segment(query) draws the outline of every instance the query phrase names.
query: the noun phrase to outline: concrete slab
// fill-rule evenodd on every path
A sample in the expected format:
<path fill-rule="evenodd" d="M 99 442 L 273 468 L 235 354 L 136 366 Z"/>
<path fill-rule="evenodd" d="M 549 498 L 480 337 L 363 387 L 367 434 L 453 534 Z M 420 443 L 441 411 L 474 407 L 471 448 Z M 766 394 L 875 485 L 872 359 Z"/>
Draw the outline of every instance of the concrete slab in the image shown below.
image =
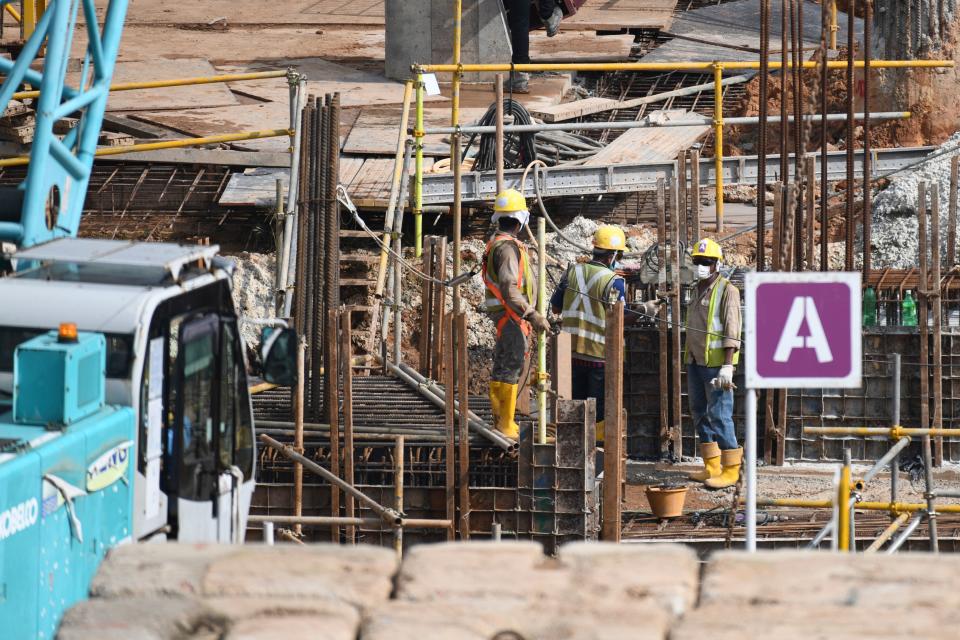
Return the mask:
<path fill-rule="evenodd" d="M 148 121 L 168 127 L 190 136 L 202 136 L 272 129 L 280 129 L 289 127 L 290 117 L 288 104 L 286 98 L 281 102 L 262 102 L 223 107 L 193 109 L 180 111 L 155 111 L 133 112 Z M 286 152 L 289 148 L 289 137 L 277 137 L 264 139 L 244 141 L 230 144 L 237 149 L 276 152 Z"/>

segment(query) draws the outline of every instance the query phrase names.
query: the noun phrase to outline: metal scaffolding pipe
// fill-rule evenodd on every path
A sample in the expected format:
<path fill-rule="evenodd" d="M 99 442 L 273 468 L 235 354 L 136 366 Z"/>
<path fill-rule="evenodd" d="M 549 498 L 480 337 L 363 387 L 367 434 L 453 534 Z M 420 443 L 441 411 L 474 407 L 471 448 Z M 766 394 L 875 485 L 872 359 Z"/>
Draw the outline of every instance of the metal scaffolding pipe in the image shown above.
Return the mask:
<path fill-rule="evenodd" d="M 886 550 L 886 554 L 893 554 L 907 541 L 910 536 L 917 528 L 922 520 L 922 514 L 917 514 L 911 521 L 907 527 Z"/>
<path fill-rule="evenodd" d="M 833 508 L 834 504 L 833 500 L 783 498 L 776 499 L 766 498 L 758 498 L 758 506 L 777 507 L 822 508 Z M 911 503 L 869 502 L 865 501 L 856 503 L 855 508 L 860 510 L 875 511 L 909 512 L 926 511 L 927 507 L 926 503 Z M 937 510 L 941 513 L 960 513 L 960 504 L 952 504 L 948 505 L 940 505 Z"/>
<path fill-rule="evenodd" d="M 526 133 L 552 131 L 570 131 L 625 130 L 637 128 L 664 127 L 714 126 L 714 120 L 706 117 L 657 122 L 645 121 L 558 123 L 540 123 L 525 125 L 506 125 L 502 128 L 505 133 Z M 496 134 L 496 126 L 465 125 L 458 128 L 452 127 L 439 127 L 424 129 L 424 135 L 453 135 L 458 131 L 464 135 L 481 134 Z M 871 120 L 879 120 L 904 119 L 912 117 L 912 112 L 908 111 L 870 113 Z M 723 118 L 723 124 L 731 126 L 752 125 L 759 124 L 759 117 L 753 116 Z M 825 118 L 829 122 L 845 121 L 849 115 L 845 113 L 831 113 Z M 805 114 L 802 119 L 807 123 L 817 123 L 823 120 L 821 114 Z M 778 116 L 768 116 L 768 123 L 779 123 L 782 119 Z M 864 119 L 864 113 L 856 113 L 855 120 Z M 795 116 L 790 115 L 787 122 L 795 122 Z"/>
<path fill-rule="evenodd" d="M 678 71 L 696 71 L 711 72 L 717 63 L 727 70 L 756 70 L 760 68 L 760 61 L 693 61 L 653 63 L 649 62 L 611 63 L 543 63 L 521 64 L 418 64 L 412 65 L 412 72 L 416 74 L 437 73 L 453 73 L 459 71 L 464 73 L 531 72 L 554 72 L 593 71 L 597 72 L 616 71 L 657 71 L 661 72 Z M 901 68 L 953 68 L 955 64 L 953 60 L 875 60 L 870 63 L 870 69 Z M 768 63 L 770 70 L 775 70 L 792 67 L 791 61 L 772 61 Z M 848 61 L 827 61 L 828 69 L 845 69 Z M 819 69 L 822 63 L 813 61 L 804 61 L 799 66 L 804 69 Z M 854 60 L 854 68 L 864 68 L 864 60 Z"/>
<path fill-rule="evenodd" d="M 890 428 L 880 427 L 876 428 L 870 427 L 804 427 L 804 434 L 813 435 L 864 436 L 879 436 L 897 439 L 907 436 L 935 436 L 960 437 L 960 428 L 912 428 L 896 427 Z"/>
<path fill-rule="evenodd" d="M 873 478 L 896 458 L 899 453 L 911 443 L 911 438 L 907 437 L 903 437 L 896 442 L 873 466 L 864 476 L 861 480 L 857 481 L 855 486 L 857 490 L 862 490 L 865 485 L 870 482 Z"/>
<path fill-rule="evenodd" d="M 259 139 L 274 137 L 289 137 L 293 132 L 288 129 L 265 130 L 215 135 L 211 136 L 145 143 L 114 147 L 102 147 L 97 149 L 94 155 L 98 157 L 167 149 Z M 30 156 L 18 156 L 12 158 L 0 159 L 0 168 L 29 165 Z"/>
<path fill-rule="evenodd" d="M 284 77 L 288 75 L 289 69 L 270 71 L 220 75 L 148 81 L 117 83 L 109 87 L 109 92 L 115 92 L 208 84 L 246 81 Z M 40 94 L 40 90 L 30 90 L 14 93 L 11 99 L 20 100 L 37 98 Z"/>
<path fill-rule="evenodd" d="M 300 524 L 310 526 L 384 526 L 384 522 L 378 518 L 314 516 L 262 515 L 258 514 L 248 516 L 248 523 L 277 524 Z M 399 526 L 404 528 L 431 529 L 445 529 L 451 526 L 451 520 L 433 519 L 403 518 Z"/>
<path fill-rule="evenodd" d="M 418 372 L 416 377 L 392 363 L 387 361 L 386 365 L 388 369 L 420 393 L 425 398 L 443 411 L 446 407 L 444 399 L 427 382 Z M 482 421 L 470 415 L 469 427 L 503 450 L 509 452 L 514 452 L 517 448 L 517 443 L 499 434 L 491 429 Z"/>
<path fill-rule="evenodd" d="M 904 512 L 899 515 L 865 550 L 865 553 L 876 553 L 898 530 L 910 517 L 910 513 Z"/>
<path fill-rule="evenodd" d="M 386 523 L 391 526 L 401 524 L 402 520 L 401 515 L 394 510 L 383 506 L 368 496 L 326 469 L 287 446 L 262 433 L 259 437 L 261 441 L 294 462 L 298 462 L 306 469 L 322 477 L 365 504 L 379 516 Z"/>

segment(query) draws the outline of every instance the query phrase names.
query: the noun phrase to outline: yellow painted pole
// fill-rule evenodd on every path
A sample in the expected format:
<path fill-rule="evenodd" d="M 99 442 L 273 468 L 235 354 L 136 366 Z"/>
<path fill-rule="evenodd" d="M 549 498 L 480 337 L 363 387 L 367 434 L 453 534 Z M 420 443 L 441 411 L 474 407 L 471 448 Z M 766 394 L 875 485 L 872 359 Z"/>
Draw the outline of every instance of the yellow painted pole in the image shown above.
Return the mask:
<path fill-rule="evenodd" d="M 787 507 L 817 509 L 833 508 L 834 500 L 783 498 L 774 499 L 766 498 L 758 498 L 757 506 L 772 507 Z M 856 502 L 855 509 L 869 511 L 885 511 L 897 513 L 906 512 L 927 511 L 927 503 L 874 502 Z M 960 513 L 960 504 L 937 504 L 937 513 Z"/>
<path fill-rule="evenodd" d="M 21 8 L 22 14 L 22 18 L 20 22 L 21 26 L 21 32 L 23 40 L 28 40 L 33 34 L 35 30 L 37 21 L 42 12 L 40 8 L 40 0 L 22 0 Z"/>
<path fill-rule="evenodd" d="M 515 71 L 520 72 L 543 72 L 554 71 L 558 72 L 581 71 L 697 71 L 710 72 L 717 63 L 728 71 L 737 70 L 757 70 L 761 64 L 757 61 L 718 61 L 714 62 L 671 62 L 655 63 L 651 62 L 613 63 L 556 63 L 506 64 L 462 64 L 458 67 L 450 64 L 413 65 L 414 73 L 453 73 L 458 70 L 464 73 L 491 73 Z M 956 64 L 951 60 L 874 60 L 869 63 L 871 69 L 895 68 L 953 68 Z M 769 69 L 773 70 L 792 67 L 792 61 L 769 61 Z M 797 65 L 803 69 L 822 69 L 822 62 L 804 61 Z M 827 67 L 831 69 L 846 69 L 847 61 L 827 61 Z M 864 60 L 854 60 L 854 68 L 864 68 Z"/>
<path fill-rule="evenodd" d="M 461 137 L 458 131 L 450 137 L 450 166 L 454 181 L 454 200 L 452 213 L 453 219 L 453 276 L 458 276 L 461 270 L 462 215 L 461 172 L 460 154 L 461 150 Z M 462 12 L 462 0 L 454 0 L 453 64 L 458 69 L 453 73 L 452 84 L 451 117 L 451 125 L 456 129 L 459 124 L 460 91 L 461 87 L 462 74 L 460 70 L 461 58 Z M 455 314 L 460 312 L 460 288 L 456 285 L 453 289 L 453 310 Z"/>
<path fill-rule="evenodd" d="M 849 464 L 844 464 L 841 470 L 841 473 L 837 497 L 837 530 L 834 532 L 838 539 L 839 551 L 846 552 L 850 550 L 850 511 L 849 504 L 850 500 L 851 470 Z"/>
<path fill-rule="evenodd" d="M 836 0 L 830 0 L 830 41 L 829 48 L 833 50 L 837 50 L 837 33 L 839 29 L 838 22 Z"/>
<path fill-rule="evenodd" d="M 419 258 L 422 254 L 422 196 L 423 174 L 424 98 L 424 80 L 422 74 L 418 74 L 416 84 L 416 118 L 414 135 L 415 141 L 415 173 L 413 213 L 414 223 L 414 238 L 415 256 Z"/>
<path fill-rule="evenodd" d="M 714 65 L 715 112 L 714 117 L 715 141 L 715 171 L 716 229 L 718 233 L 723 231 L 724 188 L 723 183 L 723 93 L 722 77 L 723 65 L 717 61 Z M 685 180 L 685 176 L 681 176 L 680 180 Z M 699 166 L 692 169 L 699 170 Z"/>
<path fill-rule="evenodd" d="M 899 427 L 887 428 L 879 427 L 875 428 L 869 427 L 804 427 L 804 435 L 825 435 L 848 436 L 858 436 L 862 437 L 877 436 L 897 439 L 908 436 L 923 436 L 960 437 L 960 428 L 909 428 Z"/>
<path fill-rule="evenodd" d="M 5 4 L 4 8 L 13 18 L 17 22 L 22 24 L 22 18 L 19 12 L 17 12 L 15 8 L 10 4 Z"/>
<path fill-rule="evenodd" d="M 290 129 L 274 129 L 272 130 L 265 130 L 218 135 L 203 137 L 154 142 L 123 146 L 98 148 L 94 155 L 98 157 L 194 146 L 278 137 L 286 137 L 290 135 Z M 0 167 L 28 166 L 30 160 L 29 156 L 18 156 L 12 158 L 0 159 Z"/>
<path fill-rule="evenodd" d="M 910 515 L 907 511 L 899 514 L 897 518 L 883 531 L 865 551 L 865 553 L 875 553 L 894 535 L 899 528 L 909 520 Z"/>
<path fill-rule="evenodd" d="M 149 81 L 118 83 L 110 86 L 110 92 L 115 92 L 185 86 L 256 80 L 283 77 L 287 76 L 287 70 L 276 70 L 272 71 L 233 74 L 223 74 L 219 75 Z M 41 94 L 38 90 L 15 92 L 11 98 L 18 100 L 36 98 Z"/>
<path fill-rule="evenodd" d="M 538 413 L 538 443 L 547 444 L 546 385 L 548 380 L 546 354 L 546 343 L 547 337 L 544 332 L 537 332 L 537 384 L 536 388 Z M 546 269 L 546 222 L 544 216 L 539 216 L 537 228 L 538 262 L 537 311 L 543 317 L 547 317 L 546 300 L 546 288 L 547 284 Z M 536 173 L 533 178 L 536 180 Z"/>

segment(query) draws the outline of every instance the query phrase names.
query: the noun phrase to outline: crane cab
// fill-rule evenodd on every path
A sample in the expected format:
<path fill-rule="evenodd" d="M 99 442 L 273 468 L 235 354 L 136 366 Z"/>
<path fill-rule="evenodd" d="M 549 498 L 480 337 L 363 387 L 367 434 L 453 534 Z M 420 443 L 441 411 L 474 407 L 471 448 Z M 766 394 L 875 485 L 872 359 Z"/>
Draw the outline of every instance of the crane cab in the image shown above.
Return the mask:
<path fill-rule="evenodd" d="M 18 345 L 69 321 L 81 331 L 101 333 L 106 341 L 106 403 L 132 408 L 136 422 L 132 456 L 135 477 L 133 509 L 134 539 L 168 538 L 188 542 L 241 542 L 254 486 L 255 446 L 245 355 L 231 294 L 231 262 L 217 255 L 219 247 L 65 238 L 20 251 L 11 256 L 18 272 L 0 280 L 0 394 L 13 394 L 13 355 Z"/>

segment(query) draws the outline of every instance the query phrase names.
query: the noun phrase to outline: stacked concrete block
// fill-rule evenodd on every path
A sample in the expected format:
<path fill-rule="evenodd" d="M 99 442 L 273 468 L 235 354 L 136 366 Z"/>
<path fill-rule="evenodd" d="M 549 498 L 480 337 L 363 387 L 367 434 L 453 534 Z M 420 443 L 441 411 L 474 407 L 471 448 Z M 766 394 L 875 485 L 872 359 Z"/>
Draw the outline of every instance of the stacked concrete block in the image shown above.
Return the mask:
<path fill-rule="evenodd" d="M 398 560 L 392 551 L 372 546 L 344 547 L 335 545 L 291 546 L 225 546 L 168 544 L 164 545 L 128 545 L 112 550 L 91 585 L 91 599 L 70 610 L 62 622 L 59 637 L 68 640 L 97 637 L 154 640 L 181 638 L 238 638 L 264 640 L 300 635 L 293 630 L 324 629 L 324 638 L 354 640 L 362 614 L 390 598 Z"/>
<path fill-rule="evenodd" d="M 693 606 L 697 592 L 698 564 L 693 552 L 680 546 L 651 547 L 587 543 L 564 546 L 558 558 L 545 557 L 539 544 L 526 542 L 419 545 L 408 553 L 397 579 L 396 598 L 364 617 L 362 637 L 366 640 L 385 640 L 389 638 L 489 638 L 508 631 L 526 638 L 665 638 L 673 618 Z"/>
<path fill-rule="evenodd" d="M 960 597 L 951 586 L 960 568 L 960 558 L 948 555 L 902 554 L 893 556 L 778 551 L 747 554 L 740 552 L 725 552 L 712 556 L 703 578 L 700 605 L 671 632 L 671 640 L 693 640 L 703 637 L 703 629 L 709 629 L 714 640 L 764 636 L 788 640 L 818 638 L 844 639 L 865 638 L 888 639 L 910 637 L 943 640 L 956 637 Z"/>

